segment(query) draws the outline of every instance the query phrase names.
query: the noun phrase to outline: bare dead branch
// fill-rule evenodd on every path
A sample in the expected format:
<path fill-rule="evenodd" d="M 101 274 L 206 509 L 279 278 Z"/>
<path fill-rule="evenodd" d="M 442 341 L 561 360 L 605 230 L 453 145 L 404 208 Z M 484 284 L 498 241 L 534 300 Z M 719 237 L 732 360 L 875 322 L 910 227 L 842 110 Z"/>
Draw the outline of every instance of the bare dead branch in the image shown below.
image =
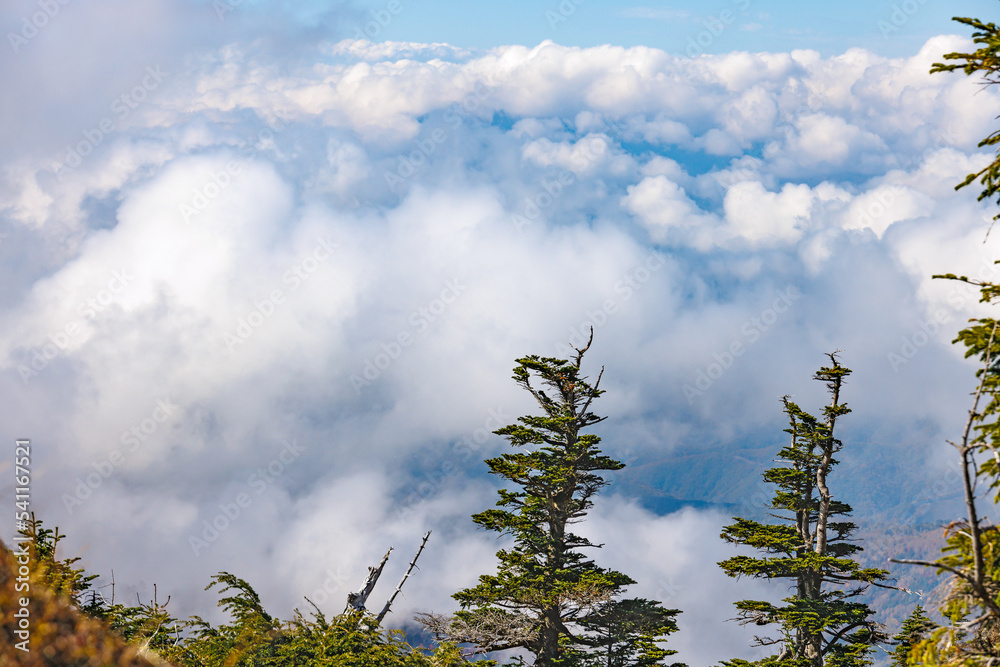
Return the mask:
<path fill-rule="evenodd" d="M 388 612 L 389 612 L 391 605 L 401 590 L 403 585 L 411 573 L 415 566 L 417 560 L 422 552 L 432 531 L 427 531 L 423 537 L 421 544 L 416 554 L 410 563 L 405 573 L 392 595 L 388 600 L 376 619 L 379 624 Z"/>
<path fill-rule="evenodd" d="M 593 341 L 594 333 L 594 329 L 591 325 L 589 338 L 587 343 L 582 349 L 571 346 L 578 354 L 577 355 L 575 366 L 578 368 L 580 368 L 582 362 L 582 358 L 586 352 L 590 348 Z"/>
<path fill-rule="evenodd" d="M 447 615 L 430 613 L 417 613 L 414 619 L 433 634 L 438 641 L 449 641 L 473 646 L 472 655 L 528 646 L 536 638 L 537 630 L 536 623 L 525 615 L 503 611 L 499 609 L 480 609 L 471 620 Z"/>

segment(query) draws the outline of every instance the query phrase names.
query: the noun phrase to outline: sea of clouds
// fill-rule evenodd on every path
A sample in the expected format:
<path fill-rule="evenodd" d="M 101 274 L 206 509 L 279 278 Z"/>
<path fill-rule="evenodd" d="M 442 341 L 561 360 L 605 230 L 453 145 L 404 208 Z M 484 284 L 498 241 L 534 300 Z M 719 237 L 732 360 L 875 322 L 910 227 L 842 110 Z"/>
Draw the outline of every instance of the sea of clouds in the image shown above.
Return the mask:
<path fill-rule="evenodd" d="M 215 599 L 201 590 L 217 570 L 231 571 L 256 585 L 270 611 L 284 618 L 307 597 L 334 613 L 390 545 L 397 549 L 384 576 L 394 584 L 425 531 L 435 531 L 389 622 L 403 625 L 415 610 L 452 610 L 451 594 L 494 566 L 495 536 L 477 530 L 468 515 L 493 505 L 496 485 L 481 461 L 507 446 L 489 432 L 534 408 L 509 377 L 516 356 L 564 356 L 595 327 L 585 368 L 593 378 L 604 365 L 601 433 L 607 452 L 637 466 L 706 445 L 781 444 L 780 395 L 791 394 L 815 411 L 825 397 L 810 375 L 834 349 L 855 372 L 845 392 L 857 432 L 877 424 L 910 443 L 905 465 L 931 480 L 948 457 L 942 438 L 957 434 L 972 384 L 971 368 L 949 342 L 966 319 L 984 313 L 973 290 L 930 279 L 943 271 L 995 278 L 996 237 L 985 238 L 993 209 L 953 185 L 992 159 L 976 143 L 994 129 L 998 95 L 963 76 L 927 74 L 943 53 L 971 46 L 964 37 L 937 36 L 909 58 L 889 59 L 860 49 L 825 58 L 812 51 L 680 57 L 653 48 L 518 46 L 472 51 L 446 45 L 275 36 L 271 42 L 240 38 L 181 53 L 181 20 L 160 4 L 164 36 L 124 31 L 95 63 L 69 50 L 101 35 L 52 23 L 0 69 L 23 96 L 5 96 L 0 198 L 0 436 L 33 440 L 32 506 L 49 525 L 59 525 L 86 567 L 148 596 L 155 581 L 176 614 L 208 613 Z M 595 557 L 640 581 L 632 591 L 684 610 L 673 645 L 691 665 L 747 654 L 748 634 L 731 622 L 733 599 L 785 592 L 726 579 L 713 563 L 734 553 L 717 538 L 729 515 L 719 509 L 685 509 L 661 516 L 644 504 L 641 490 L 623 483 L 599 501 L 583 530 L 605 546 Z M 84 27 L 98 20 L 80 7 Z"/>

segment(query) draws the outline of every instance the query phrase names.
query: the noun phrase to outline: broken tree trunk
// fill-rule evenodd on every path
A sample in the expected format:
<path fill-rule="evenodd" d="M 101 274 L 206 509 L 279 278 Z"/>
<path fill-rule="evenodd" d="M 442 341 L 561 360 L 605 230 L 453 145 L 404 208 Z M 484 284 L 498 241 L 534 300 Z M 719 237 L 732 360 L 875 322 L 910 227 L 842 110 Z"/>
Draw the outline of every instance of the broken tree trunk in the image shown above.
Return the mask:
<path fill-rule="evenodd" d="M 396 588 L 394 592 L 377 617 L 377 622 L 381 623 L 385 615 L 389 612 L 391 605 L 401 590 L 402 586 L 410 575 L 415 566 L 417 560 L 422 552 L 431 533 L 429 530 L 424 536 L 421 544 L 416 554 L 410 563 L 408 568 Z"/>
<path fill-rule="evenodd" d="M 369 571 L 365 581 L 360 591 L 356 593 L 352 592 L 347 595 L 348 600 L 345 613 L 352 611 L 364 611 L 366 602 L 382 572 L 392 550 L 391 546 L 377 567 L 368 567 Z"/>

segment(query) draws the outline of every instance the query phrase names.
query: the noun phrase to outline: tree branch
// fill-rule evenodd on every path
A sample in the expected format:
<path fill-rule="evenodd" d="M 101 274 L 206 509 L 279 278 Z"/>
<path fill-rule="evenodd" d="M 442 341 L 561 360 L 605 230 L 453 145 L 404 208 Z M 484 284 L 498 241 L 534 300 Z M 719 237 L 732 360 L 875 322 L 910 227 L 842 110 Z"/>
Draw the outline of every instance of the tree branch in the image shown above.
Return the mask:
<path fill-rule="evenodd" d="M 406 571 L 392 595 L 388 600 L 376 619 L 379 624 L 390 609 L 391 605 L 401 590 L 402 586 L 410 575 L 415 566 L 417 560 L 422 552 L 432 531 L 427 531 L 424 536 L 420 546 L 416 554 L 410 563 Z"/>

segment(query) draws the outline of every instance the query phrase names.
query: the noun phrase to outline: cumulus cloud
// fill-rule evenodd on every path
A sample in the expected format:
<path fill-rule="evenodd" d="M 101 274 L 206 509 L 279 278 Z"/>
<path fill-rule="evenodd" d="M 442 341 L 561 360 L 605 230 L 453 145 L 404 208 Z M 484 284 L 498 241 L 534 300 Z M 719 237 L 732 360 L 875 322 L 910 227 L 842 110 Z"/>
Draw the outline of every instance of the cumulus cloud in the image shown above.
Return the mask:
<path fill-rule="evenodd" d="M 620 497 L 612 497 L 598 505 L 581 533 L 604 547 L 593 555 L 603 565 L 620 569 L 638 582 L 626 592 L 630 596 L 659 600 L 665 607 L 682 610 L 677 617 L 679 631 L 669 639 L 668 645 L 679 652 L 678 658 L 690 664 L 715 664 L 739 655 L 767 655 L 762 650 L 748 651 L 753 633 L 731 621 L 735 615 L 734 601 L 745 599 L 781 599 L 781 587 L 745 579 L 735 585 L 719 568 L 706 566 L 736 555 L 736 549 L 718 539 L 722 528 L 732 518 L 719 512 L 703 512 L 687 509 L 665 516 L 657 516 Z M 713 642 L 701 642 L 696 628 L 713 627 L 718 631 Z M 701 605 L 698 600 L 712 600 L 713 605 Z"/>
<path fill-rule="evenodd" d="M 647 176 L 637 184 L 628 188 L 627 194 L 622 200 L 623 207 L 642 221 L 649 231 L 652 239 L 658 242 L 662 242 L 672 237 L 677 238 L 679 234 L 672 234 L 672 230 L 693 230 L 692 234 L 704 239 L 711 239 L 717 232 L 718 221 L 716 216 L 702 211 L 680 186 L 664 175 Z"/>
<path fill-rule="evenodd" d="M 885 149 L 885 144 L 875 135 L 848 123 L 842 118 L 828 116 L 824 114 L 810 114 L 796 118 L 795 131 L 787 140 L 785 149 L 796 162 L 809 166 L 822 163 L 840 167 L 850 156 L 862 153 L 878 152 Z"/>
<path fill-rule="evenodd" d="M 725 206 L 727 216 L 736 234 L 752 243 L 767 242 L 771 240 L 782 241 L 794 241 L 801 237 L 804 225 L 808 222 L 812 201 L 811 189 L 805 185 L 785 185 L 779 193 L 769 193 L 759 182 L 747 181 L 735 185 L 726 193 Z"/>
<path fill-rule="evenodd" d="M 227 32 L 191 40 L 192 52 L 170 53 L 158 40 L 148 53 L 138 47 L 146 30 L 125 45 L 109 83 L 49 92 L 32 85 L 33 97 L 20 108 L 6 99 L 4 128 L 26 124 L 31 140 L 5 142 L 0 176 L 0 394 L 5 438 L 32 436 L 39 443 L 35 503 L 46 522 L 61 524 L 90 569 L 177 592 L 178 614 L 204 613 L 213 604 L 200 592 L 213 572 L 226 569 L 258 586 L 268 604 L 285 616 L 303 597 L 323 590 L 331 612 L 391 544 L 400 562 L 427 529 L 435 530 L 411 598 L 398 610 L 401 624 L 413 609 L 449 610 L 448 596 L 489 570 L 494 539 L 476 532 L 466 516 L 493 503 L 493 484 L 481 462 L 506 444 L 489 432 L 533 408 L 508 377 L 515 358 L 525 354 L 561 355 L 594 327 L 589 373 L 605 365 L 602 428 L 609 453 L 629 461 L 632 474 L 584 525 L 606 546 L 608 563 L 634 575 L 640 591 L 684 609 L 676 642 L 688 662 L 749 655 L 743 631 L 724 621 L 727 602 L 749 595 L 711 562 L 726 557 L 716 537 L 742 488 L 712 481 L 727 478 L 727 451 L 774 448 L 781 426 L 777 395 L 812 395 L 808 381 L 824 352 L 841 348 L 854 373 L 854 415 L 860 426 L 879 418 L 910 435 L 904 460 L 929 458 L 937 437 L 956 429 L 970 369 L 947 343 L 965 319 L 982 311 L 928 274 L 982 270 L 995 245 L 981 243 L 990 216 L 956 181 L 991 157 L 975 146 L 990 131 L 995 93 L 958 76 L 926 76 L 927 62 L 945 51 L 966 46 L 952 36 L 933 39 L 912 58 L 887 59 L 859 49 L 826 59 L 815 52 L 740 53 L 686 59 L 647 47 L 567 47 L 547 42 L 474 52 L 445 44 L 385 43 L 324 38 L 319 27 L 274 37 L 296 45 L 278 48 Z M 140 82 L 162 47 L 168 77 L 123 119 L 100 131 L 110 103 Z M 216 538 L 208 540 L 206 527 L 241 493 L 253 500 Z M 174 36 L 193 10 L 161 6 L 164 29 Z M 78 115 L 55 112 L 34 127 L 39 108 L 65 109 L 64 95 L 80 96 Z M 932 469 L 899 470 L 900 488 L 919 488 Z M 56 67 L 43 50 L 16 79 Z M 872 474 L 867 468 L 844 484 L 860 495 Z M 260 13 L 228 16 L 226 26 L 252 25 Z M 66 77 L 91 72 L 89 64 L 69 60 Z M 929 319 L 939 323 L 914 346 Z"/>

